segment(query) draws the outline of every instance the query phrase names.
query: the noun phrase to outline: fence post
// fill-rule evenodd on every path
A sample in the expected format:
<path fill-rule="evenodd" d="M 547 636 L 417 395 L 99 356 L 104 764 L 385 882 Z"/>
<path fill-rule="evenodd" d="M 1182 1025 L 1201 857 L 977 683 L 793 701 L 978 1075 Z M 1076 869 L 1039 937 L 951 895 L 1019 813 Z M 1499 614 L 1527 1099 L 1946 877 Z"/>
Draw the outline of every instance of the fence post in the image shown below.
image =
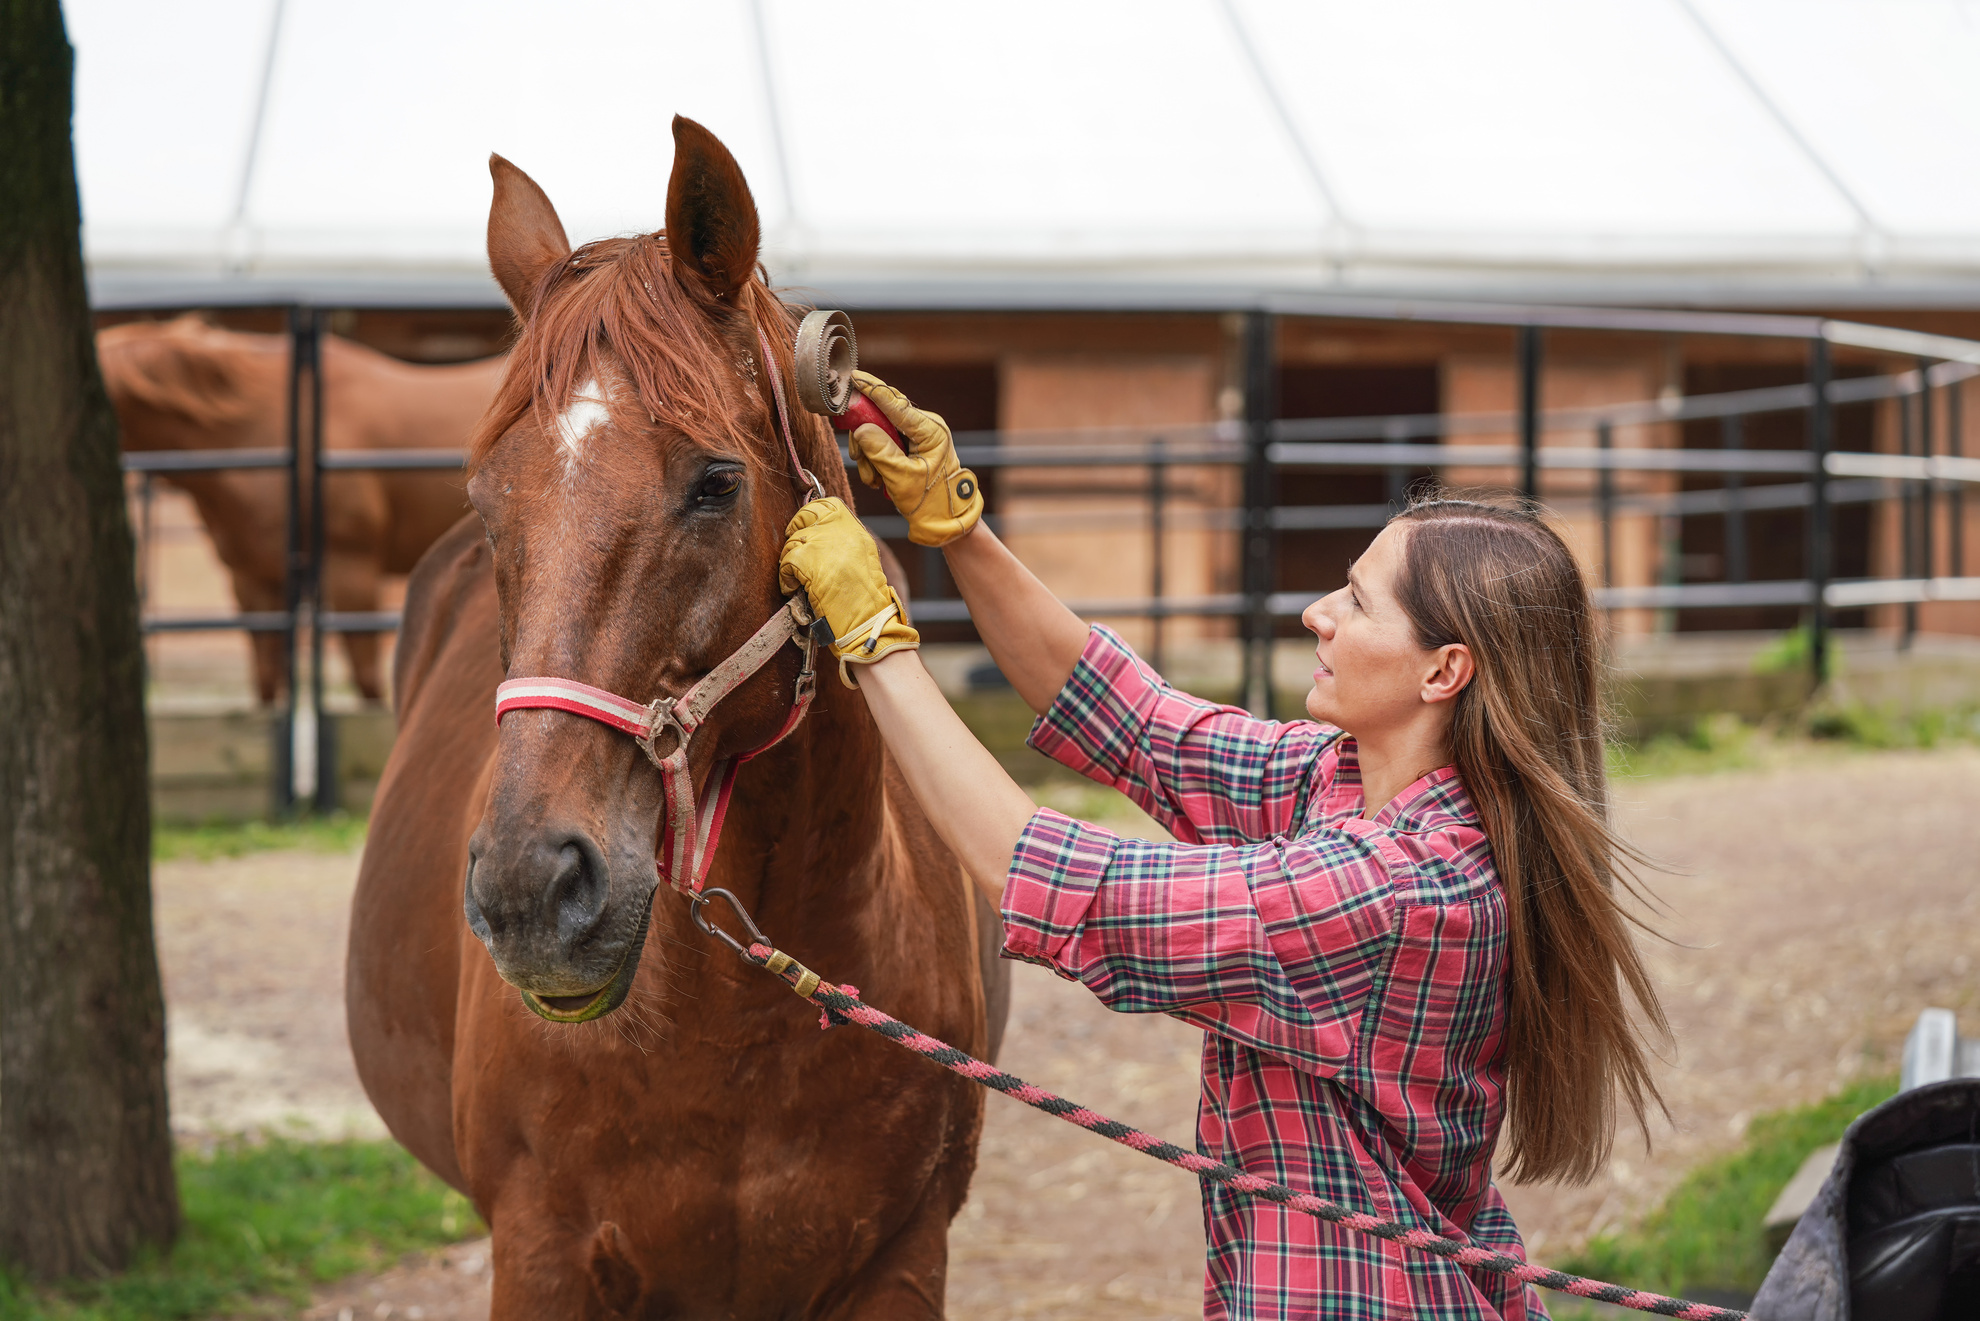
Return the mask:
<path fill-rule="evenodd" d="M 334 719 L 327 717 L 324 708 L 324 562 L 326 553 L 324 439 L 325 381 L 322 366 L 322 312 L 310 309 L 311 332 L 310 529 L 309 615 L 311 647 L 311 712 L 314 731 L 314 808 L 320 813 L 334 812 L 339 807 L 339 787 L 337 781 L 337 739 Z"/>
<path fill-rule="evenodd" d="M 290 347 L 288 386 L 287 556 L 284 600 L 287 619 L 283 631 L 286 680 L 285 706 L 271 729 L 271 769 L 272 809 L 277 816 L 288 816 L 296 806 L 296 748 L 300 703 L 298 627 L 308 571 L 304 540 L 302 480 L 302 438 L 303 426 L 302 377 L 314 354 L 314 317 L 306 309 L 294 305 L 287 310 Z"/>
<path fill-rule="evenodd" d="M 1948 496 L 1950 577 L 1965 577 L 1964 534 L 1964 482 L 1952 482 Z M 1948 454 L 1954 458 L 1964 457 L 1963 432 L 1963 381 L 1956 379 L 1948 383 L 1946 399 Z"/>
<path fill-rule="evenodd" d="M 1727 582 L 1744 583 L 1748 575 L 1748 560 L 1742 472 L 1729 469 L 1724 476 L 1723 486 L 1727 503 L 1724 526 Z M 1743 414 L 1730 414 L 1721 419 L 1721 449 L 1727 451 L 1743 450 Z"/>
<path fill-rule="evenodd" d="M 1518 339 L 1519 409 L 1520 442 L 1522 454 L 1521 490 L 1526 499 L 1537 502 L 1539 495 L 1538 451 L 1540 424 L 1541 329 L 1536 325 L 1520 326 Z"/>
<path fill-rule="evenodd" d="M 1920 577 L 1929 580 L 1935 576 L 1936 507 L 1939 483 L 1929 476 L 1920 483 Z M 1928 460 L 1934 455 L 1934 417 L 1930 379 L 1931 361 L 1921 358 L 1917 363 L 1919 378 L 1919 455 Z"/>
<path fill-rule="evenodd" d="M 1813 590 L 1808 618 L 1813 683 L 1819 688 L 1829 672 L 1830 620 L 1826 596 L 1831 574 L 1830 484 L 1825 462 L 1832 446 L 1833 418 L 1829 390 L 1831 370 L 1829 343 L 1819 336 L 1811 340 L 1808 372 L 1812 393 L 1808 440 L 1811 461 L 1811 497 L 1807 535 L 1808 576 Z"/>
<path fill-rule="evenodd" d="M 1274 624 L 1268 604 L 1274 581 L 1270 513 L 1273 490 L 1273 474 L 1267 453 L 1276 412 L 1276 319 L 1266 311 L 1256 310 L 1244 314 L 1244 336 L 1246 447 L 1242 581 L 1245 609 L 1243 702 L 1251 712 L 1267 718 L 1273 718 L 1272 653 Z"/>
<path fill-rule="evenodd" d="M 1601 530 L 1602 583 L 1605 588 L 1613 587 L 1615 482 L 1613 469 L 1605 461 L 1597 473 L 1597 499 Z M 1597 424 L 1597 446 L 1605 457 L 1613 450 L 1613 424 L 1605 419 Z"/>
<path fill-rule="evenodd" d="M 137 596 L 141 617 L 148 611 L 150 604 L 155 535 L 155 504 L 156 482 L 154 473 L 146 471 L 140 477 L 140 515 L 137 541 L 136 572 Z"/>
<path fill-rule="evenodd" d="M 1900 541 L 1901 548 L 1899 577 L 1909 579 L 1921 576 L 1918 548 L 1919 514 L 1919 484 L 1908 479 L 1898 482 L 1901 516 Z M 1898 396 L 1900 430 L 1900 453 L 1907 458 L 1915 456 L 1917 400 L 1901 392 Z M 1918 603 L 1908 600 L 1903 606 L 1903 621 L 1900 648 L 1908 651 L 1916 634 L 1918 621 Z"/>

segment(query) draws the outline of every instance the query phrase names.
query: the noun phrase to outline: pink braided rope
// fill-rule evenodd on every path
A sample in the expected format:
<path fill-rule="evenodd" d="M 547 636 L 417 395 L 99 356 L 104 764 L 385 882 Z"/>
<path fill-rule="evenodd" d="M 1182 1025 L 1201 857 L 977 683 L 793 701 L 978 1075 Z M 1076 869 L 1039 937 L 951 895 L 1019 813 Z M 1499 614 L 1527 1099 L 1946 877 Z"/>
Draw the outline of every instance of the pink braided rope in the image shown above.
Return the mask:
<path fill-rule="evenodd" d="M 861 1001 L 856 988 L 819 981 L 803 998 L 821 1009 L 821 1028 L 843 1023 L 860 1025 L 971 1080 L 1049 1114 L 1206 1179 L 1347 1228 L 1543 1288 L 1686 1321 L 1747 1321 L 1748 1313 L 1626 1288 L 1551 1269 L 1425 1230 L 1363 1213 L 1245 1172 L 1106 1117 L 1005 1072 L 914 1029 Z M 786 957 L 781 969 L 768 969 L 776 950 L 758 941 L 742 951 L 749 961 L 765 967 L 795 990 L 813 973 Z"/>

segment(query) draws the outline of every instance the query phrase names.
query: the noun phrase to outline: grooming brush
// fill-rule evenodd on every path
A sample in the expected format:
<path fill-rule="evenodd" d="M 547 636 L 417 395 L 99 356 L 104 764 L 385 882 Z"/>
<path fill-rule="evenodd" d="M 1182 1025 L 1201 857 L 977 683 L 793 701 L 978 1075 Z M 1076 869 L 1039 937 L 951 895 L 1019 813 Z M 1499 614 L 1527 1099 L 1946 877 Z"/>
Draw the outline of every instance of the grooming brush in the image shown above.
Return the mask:
<path fill-rule="evenodd" d="M 835 430 L 848 432 L 868 423 L 881 427 L 906 452 L 910 446 L 895 426 L 854 386 L 853 375 L 858 366 L 856 337 L 850 320 L 842 310 L 818 310 L 807 314 L 799 326 L 794 351 L 796 387 L 800 403 L 809 411 L 826 416 Z"/>

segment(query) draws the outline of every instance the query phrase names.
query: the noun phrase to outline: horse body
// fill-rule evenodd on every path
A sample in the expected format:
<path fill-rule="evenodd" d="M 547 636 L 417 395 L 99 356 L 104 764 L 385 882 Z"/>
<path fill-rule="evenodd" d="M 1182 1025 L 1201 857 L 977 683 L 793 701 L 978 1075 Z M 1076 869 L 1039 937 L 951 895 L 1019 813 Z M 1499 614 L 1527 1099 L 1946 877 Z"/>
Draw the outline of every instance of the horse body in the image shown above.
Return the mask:
<path fill-rule="evenodd" d="M 566 408 L 546 427 L 499 399 L 470 486 L 478 512 L 438 541 L 411 579 L 394 683 L 401 728 L 377 798 L 353 912 L 347 984 L 350 1036 L 362 1079 L 386 1124 L 424 1163 L 470 1196 L 494 1233 L 494 1321 L 539 1316 L 922 1317 L 942 1314 L 948 1223 L 965 1198 L 982 1114 L 979 1090 L 867 1034 L 822 1025 L 784 986 L 693 927 L 685 898 L 658 884 L 653 862 L 665 811 L 657 772 L 625 734 L 558 710 L 522 710 L 493 721 L 495 686 L 507 675 L 561 675 L 623 694 L 681 693 L 776 610 L 775 556 L 800 495 L 768 443 L 730 459 L 720 428 L 641 415 L 664 392 L 636 390 L 635 328 L 613 324 L 593 360 L 549 384 L 556 398 L 611 400 L 611 427 L 574 437 Z M 796 732 L 742 766 L 707 885 L 731 890 L 788 953 L 966 1050 L 989 1051 L 1002 1010 L 993 923 L 892 766 L 860 696 L 828 677 Z M 626 289 L 706 279 L 671 333 L 705 339 L 716 394 L 744 440 L 775 436 L 764 383 L 746 368 L 769 291 L 707 275 L 707 252 L 746 222 L 754 268 L 754 208 L 731 159 L 707 132 L 681 121 L 667 233 L 705 258 L 592 276 Z M 521 356 L 562 306 L 595 313 L 569 267 L 649 260 L 651 237 L 569 252 L 546 198 L 502 161 L 489 237 L 494 266 L 526 321 Z M 762 746 L 789 712 L 799 657 L 789 648 L 723 702 L 690 749 L 698 784 L 716 758 Z M 553 1009 L 603 1003 L 629 966 L 631 988 L 590 1021 L 546 1021 L 526 1009 L 519 986 Z M 810 465 L 842 496 L 848 488 L 822 428 L 805 428 Z M 518 365 L 517 389 L 534 392 L 557 373 Z"/>
<path fill-rule="evenodd" d="M 188 316 L 166 323 L 131 323 L 100 331 L 98 343 L 106 384 L 119 415 L 125 449 L 129 451 L 285 447 L 288 441 L 289 338 L 222 330 Z M 441 367 L 405 363 L 332 335 L 323 341 L 326 449 L 461 448 L 496 390 L 504 358 Z M 405 573 L 467 508 L 459 475 L 450 472 L 348 472 L 326 479 L 324 592 L 327 607 L 341 611 L 379 610 L 384 575 Z M 278 470 L 243 470 L 167 475 L 193 498 L 244 611 L 283 610 L 288 541 L 286 475 Z M 344 637 L 357 685 L 369 701 L 382 696 L 378 637 L 352 632 Z M 256 683 L 261 701 L 273 701 L 285 680 L 280 636 L 255 633 Z"/>

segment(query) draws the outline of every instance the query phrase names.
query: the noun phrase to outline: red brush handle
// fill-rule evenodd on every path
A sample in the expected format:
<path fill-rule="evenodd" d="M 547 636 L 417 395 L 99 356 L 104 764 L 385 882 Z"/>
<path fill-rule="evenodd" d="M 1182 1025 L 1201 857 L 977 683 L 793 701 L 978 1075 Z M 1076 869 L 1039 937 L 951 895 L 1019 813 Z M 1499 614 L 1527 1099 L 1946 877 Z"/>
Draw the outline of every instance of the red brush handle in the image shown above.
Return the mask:
<path fill-rule="evenodd" d="M 867 397 L 855 390 L 844 412 L 831 418 L 831 425 L 836 430 L 849 432 L 862 425 L 871 424 L 878 426 L 890 436 L 905 453 L 910 451 L 909 443 L 899 431 Z"/>

